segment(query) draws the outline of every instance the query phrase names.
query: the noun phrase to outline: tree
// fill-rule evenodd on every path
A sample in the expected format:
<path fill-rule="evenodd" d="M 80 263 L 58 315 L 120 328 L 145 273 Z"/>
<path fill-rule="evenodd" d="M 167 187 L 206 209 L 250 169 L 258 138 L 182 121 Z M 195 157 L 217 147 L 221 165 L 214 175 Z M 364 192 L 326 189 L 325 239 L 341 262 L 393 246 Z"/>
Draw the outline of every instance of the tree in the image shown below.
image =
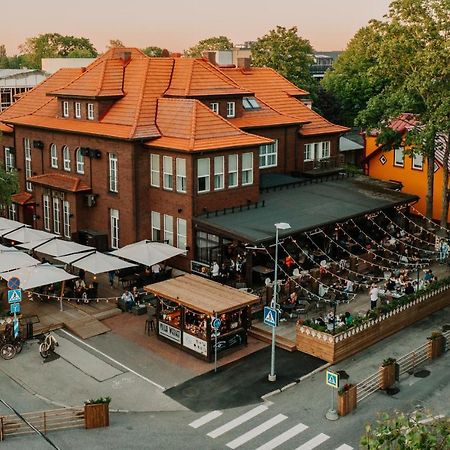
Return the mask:
<path fill-rule="evenodd" d="M 169 51 L 156 46 L 150 46 L 143 49 L 142 50 L 143 53 L 150 57 L 158 57 L 169 56 Z"/>
<path fill-rule="evenodd" d="M 296 26 L 289 29 L 278 25 L 275 29 L 270 31 L 265 35 L 259 38 L 251 47 L 252 63 L 255 66 L 272 68 L 282 75 L 294 84 L 299 87 L 310 91 L 315 90 L 315 85 L 309 70 L 310 66 L 313 62 L 313 48 L 308 40 L 300 37 Z"/>
<path fill-rule="evenodd" d="M 185 56 L 190 57 L 202 57 L 203 52 L 211 50 L 230 50 L 233 48 L 233 44 L 229 38 L 225 36 L 220 36 L 216 37 L 212 37 L 201 40 L 194 46 L 190 48 L 184 52 Z"/>
<path fill-rule="evenodd" d="M 19 187 L 17 173 L 16 171 L 6 171 L 3 164 L 0 164 L 0 204 L 7 205 L 11 205 L 11 196 L 18 191 Z"/>
<path fill-rule="evenodd" d="M 450 448 L 450 418 L 435 420 L 431 414 L 424 414 L 406 415 L 400 411 L 390 415 L 386 413 L 381 414 L 375 426 L 369 425 L 366 426 L 366 433 L 361 437 L 360 448 L 370 450 L 388 450 L 392 449 L 401 450 L 444 450 Z"/>
<path fill-rule="evenodd" d="M 41 68 L 41 58 L 69 57 L 80 54 L 84 57 L 96 57 L 98 53 L 88 38 L 61 35 L 57 33 L 49 33 L 26 39 L 26 42 L 19 47 L 25 62 L 29 68 Z"/>
<path fill-rule="evenodd" d="M 124 48 L 126 47 L 122 41 L 118 39 L 111 39 L 109 42 L 108 46 L 107 44 L 107 49 L 116 48 Z"/>

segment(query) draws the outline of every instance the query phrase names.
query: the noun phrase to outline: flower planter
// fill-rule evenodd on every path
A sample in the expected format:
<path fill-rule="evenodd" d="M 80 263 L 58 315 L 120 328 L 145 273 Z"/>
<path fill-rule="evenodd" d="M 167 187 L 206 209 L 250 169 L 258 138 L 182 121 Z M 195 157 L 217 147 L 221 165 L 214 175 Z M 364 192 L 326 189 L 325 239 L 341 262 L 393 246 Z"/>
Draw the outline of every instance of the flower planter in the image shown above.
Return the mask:
<path fill-rule="evenodd" d="M 437 337 L 428 339 L 428 355 L 429 359 L 433 359 L 437 358 L 443 354 L 445 346 L 445 339 L 443 335 Z"/>
<path fill-rule="evenodd" d="M 105 427 L 109 426 L 109 403 L 99 403 L 95 404 L 85 404 L 84 408 L 85 418 L 85 428 L 88 429 L 94 428 Z"/>
<path fill-rule="evenodd" d="M 348 414 L 353 411 L 356 407 L 357 401 L 357 390 L 356 386 L 351 386 L 349 389 L 338 395 L 337 404 L 337 411 L 340 416 L 344 416 Z"/>
<path fill-rule="evenodd" d="M 379 389 L 384 390 L 392 386 L 395 382 L 395 371 L 396 367 L 394 362 L 385 366 L 381 366 L 379 370 Z"/>

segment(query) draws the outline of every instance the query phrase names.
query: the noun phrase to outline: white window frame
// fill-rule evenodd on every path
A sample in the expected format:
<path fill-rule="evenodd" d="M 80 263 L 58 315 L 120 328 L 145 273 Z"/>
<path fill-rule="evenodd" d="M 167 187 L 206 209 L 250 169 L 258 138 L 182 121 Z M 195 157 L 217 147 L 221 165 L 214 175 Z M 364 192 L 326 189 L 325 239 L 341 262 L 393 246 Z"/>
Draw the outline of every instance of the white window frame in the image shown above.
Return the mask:
<path fill-rule="evenodd" d="M 63 161 L 63 169 L 70 172 L 71 170 L 71 158 L 69 146 L 65 145 L 62 147 Z"/>
<path fill-rule="evenodd" d="M 51 144 L 50 147 L 50 164 L 52 168 L 58 168 L 58 150 L 56 144 Z"/>
<path fill-rule="evenodd" d="M 62 104 L 62 114 L 64 118 L 68 118 L 69 116 L 69 102 L 67 101 L 63 101 Z"/>
<path fill-rule="evenodd" d="M 219 103 L 217 102 L 212 102 L 211 104 L 210 102 L 210 107 L 213 112 L 217 114 L 219 114 L 220 108 Z"/>
<path fill-rule="evenodd" d="M 241 177 L 242 181 L 241 182 L 242 186 L 251 185 L 253 184 L 253 154 L 254 153 L 251 152 L 247 153 L 243 153 L 242 155 L 241 168 Z M 247 162 L 251 162 L 248 165 Z"/>
<path fill-rule="evenodd" d="M 173 190 L 173 158 L 169 156 L 163 156 L 163 189 L 168 190 Z"/>
<path fill-rule="evenodd" d="M 31 182 L 27 181 L 32 175 L 32 161 L 31 146 L 31 142 L 29 138 L 24 138 L 24 147 L 25 169 L 26 191 L 32 191 L 33 187 Z"/>
<path fill-rule="evenodd" d="M 224 172 L 225 168 L 224 163 L 224 156 L 217 156 L 219 157 L 214 157 L 214 190 L 223 190 L 225 186 L 224 179 Z"/>
<path fill-rule="evenodd" d="M 412 163 L 412 169 L 417 170 L 423 170 L 423 154 L 415 152 L 414 152 L 412 156 L 411 155 Z"/>
<path fill-rule="evenodd" d="M 60 235 L 61 233 L 61 214 L 60 199 L 56 197 L 52 197 L 53 213 L 53 232 L 56 234 Z"/>
<path fill-rule="evenodd" d="M 164 241 L 167 241 L 169 245 L 173 245 L 173 216 L 165 214 L 164 215 Z"/>
<path fill-rule="evenodd" d="M 11 148 L 7 147 L 4 148 L 5 164 L 5 172 L 9 172 L 13 170 L 15 166 L 15 159 L 13 151 L 11 151 Z"/>
<path fill-rule="evenodd" d="M 63 201 L 63 233 L 65 238 L 71 239 L 71 234 L 70 215 L 70 205 L 68 201 Z"/>
<path fill-rule="evenodd" d="M 109 191 L 111 192 L 118 193 L 118 159 L 116 154 L 110 153 L 108 154 L 109 168 Z"/>
<path fill-rule="evenodd" d="M 229 118 L 234 118 L 236 114 L 236 104 L 233 100 L 233 102 L 227 102 L 227 113 L 226 117 Z"/>
<path fill-rule="evenodd" d="M 111 241 L 111 248 L 114 249 L 118 249 L 119 247 L 119 210 L 115 209 L 110 209 L 110 219 Z"/>
<path fill-rule="evenodd" d="M 177 192 L 184 193 L 186 193 L 187 189 L 186 172 L 186 159 L 184 158 L 176 158 L 176 188 Z"/>
<path fill-rule="evenodd" d="M 312 143 L 308 143 L 304 145 L 304 152 L 303 156 L 304 162 L 313 161 L 314 159 L 314 144 Z"/>
<path fill-rule="evenodd" d="M 186 220 L 181 218 L 177 218 L 177 248 L 184 250 L 186 250 L 187 244 L 187 222 Z M 183 231 L 183 227 L 184 229 L 184 234 Z"/>
<path fill-rule="evenodd" d="M 151 236 L 153 241 L 161 241 L 161 215 L 160 213 L 155 211 L 151 211 Z"/>
<path fill-rule="evenodd" d="M 17 206 L 15 203 L 11 203 L 8 208 L 8 218 L 11 220 L 17 221 Z"/>
<path fill-rule="evenodd" d="M 84 168 L 85 166 L 84 157 L 83 155 L 80 147 L 78 147 L 75 152 L 76 166 L 76 172 L 80 174 L 84 174 Z"/>
<path fill-rule="evenodd" d="M 326 159 L 330 158 L 330 141 L 324 141 L 320 143 L 320 159 Z"/>
<path fill-rule="evenodd" d="M 261 145 L 259 149 L 259 168 L 263 168 L 277 167 L 278 140 L 276 138 L 273 143 L 269 144 Z"/>
<path fill-rule="evenodd" d="M 74 104 L 75 114 L 75 118 L 80 119 L 81 119 L 81 103 L 79 102 L 75 102 Z"/>
<path fill-rule="evenodd" d="M 50 199 L 48 195 L 44 195 L 43 198 L 43 212 L 44 228 L 46 231 L 50 231 Z"/>
<path fill-rule="evenodd" d="M 156 154 L 151 154 L 150 157 L 150 182 L 151 186 L 160 188 L 160 155 Z"/>
<path fill-rule="evenodd" d="M 94 104 L 92 103 L 88 103 L 87 106 L 87 119 L 90 120 L 94 120 Z"/>
<path fill-rule="evenodd" d="M 394 166 L 399 167 L 404 167 L 404 147 L 402 146 L 400 146 L 394 149 Z M 401 151 L 401 162 L 399 162 L 399 158 L 398 157 L 400 153 Z"/>
<path fill-rule="evenodd" d="M 233 188 L 238 187 L 239 183 L 239 155 L 237 154 L 233 154 L 228 156 L 228 188 Z M 234 169 L 233 167 L 232 169 L 232 162 L 234 159 L 235 165 Z M 234 177 L 236 179 L 233 183 L 231 182 Z"/>
<path fill-rule="evenodd" d="M 200 158 L 198 159 L 197 160 L 197 192 L 200 193 L 205 193 L 210 191 L 210 158 Z M 205 185 L 204 189 L 200 189 L 200 179 L 205 179 L 204 184 Z M 200 167 L 205 161 L 207 170 L 203 171 L 203 167 L 201 172 Z"/>

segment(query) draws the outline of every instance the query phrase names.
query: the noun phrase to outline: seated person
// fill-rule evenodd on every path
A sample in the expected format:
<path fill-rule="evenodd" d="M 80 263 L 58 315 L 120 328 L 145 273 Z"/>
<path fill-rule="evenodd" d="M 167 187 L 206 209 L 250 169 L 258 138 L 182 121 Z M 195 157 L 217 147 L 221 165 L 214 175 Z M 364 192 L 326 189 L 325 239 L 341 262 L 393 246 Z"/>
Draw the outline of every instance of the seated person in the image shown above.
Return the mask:
<path fill-rule="evenodd" d="M 424 276 L 424 280 L 429 282 L 433 280 L 434 276 L 433 271 L 432 273 L 432 269 L 430 269 L 426 271 Z"/>
<path fill-rule="evenodd" d="M 86 285 L 84 280 L 80 278 L 76 280 L 74 286 L 74 291 L 75 295 L 77 298 L 81 298 L 86 289 Z"/>
<path fill-rule="evenodd" d="M 140 303 L 140 299 L 141 295 L 136 286 L 134 286 L 131 293 L 133 297 L 135 304 L 139 305 Z"/>
<path fill-rule="evenodd" d="M 353 318 L 350 312 L 346 311 L 344 315 L 344 321 L 346 325 L 352 325 L 353 323 Z"/>
<path fill-rule="evenodd" d="M 385 286 L 386 290 L 390 291 L 394 291 L 396 286 L 395 280 L 392 278 L 390 278 L 385 284 Z"/>
<path fill-rule="evenodd" d="M 121 298 L 125 303 L 125 307 L 127 312 L 131 311 L 132 307 L 136 304 L 132 294 L 131 292 L 127 290 L 122 294 Z"/>
<path fill-rule="evenodd" d="M 412 282 L 408 282 L 404 290 L 404 293 L 407 295 L 413 294 L 414 292 L 414 288 L 411 283 Z"/>

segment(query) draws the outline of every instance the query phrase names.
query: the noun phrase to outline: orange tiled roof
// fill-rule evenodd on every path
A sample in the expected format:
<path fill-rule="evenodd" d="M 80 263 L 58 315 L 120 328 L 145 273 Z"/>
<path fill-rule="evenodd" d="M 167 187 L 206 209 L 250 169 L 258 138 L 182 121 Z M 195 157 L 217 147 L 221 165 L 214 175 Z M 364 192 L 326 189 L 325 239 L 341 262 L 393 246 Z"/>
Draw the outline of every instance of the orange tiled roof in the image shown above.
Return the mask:
<path fill-rule="evenodd" d="M 54 172 L 50 173 L 34 176 L 27 179 L 34 184 L 40 185 L 71 192 L 77 192 L 90 191 L 91 189 L 86 183 L 82 181 L 79 177 L 71 175 Z"/>
<path fill-rule="evenodd" d="M 222 71 L 240 85 L 255 92 L 255 95 L 266 103 L 277 112 L 293 117 L 306 124 L 300 128 L 300 135 L 310 135 L 332 133 L 340 133 L 348 130 L 348 128 L 333 124 L 306 106 L 294 97 L 307 94 L 307 92 L 298 88 L 271 68 L 252 68 L 249 70 L 242 70 L 239 68 L 223 68 Z"/>
<path fill-rule="evenodd" d="M 274 142 L 269 139 L 244 132 L 213 112 L 198 100 L 188 99 L 175 99 L 163 98 L 158 101 L 158 115 L 157 124 L 163 136 L 154 140 L 148 141 L 146 145 L 154 147 L 177 149 L 189 151 L 211 150 L 221 148 L 229 148 L 243 146 L 254 146 Z"/>
<path fill-rule="evenodd" d="M 12 202 L 20 205 L 33 204 L 35 203 L 34 198 L 32 194 L 28 192 L 18 192 L 20 193 L 13 194 L 11 197 Z"/>
<path fill-rule="evenodd" d="M 248 90 L 244 89 L 215 66 L 203 59 L 196 59 L 176 58 L 172 78 L 169 89 L 165 93 L 166 96 L 189 97 L 227 95 L 234 94 L 239 95 L 252 94 Z"/>
<path fill-rule="evenodd" d="M 0 132 L 3 133 L 11 133 L 13 132 L 13 128 L 6 125 L 0 122 Z"/>

